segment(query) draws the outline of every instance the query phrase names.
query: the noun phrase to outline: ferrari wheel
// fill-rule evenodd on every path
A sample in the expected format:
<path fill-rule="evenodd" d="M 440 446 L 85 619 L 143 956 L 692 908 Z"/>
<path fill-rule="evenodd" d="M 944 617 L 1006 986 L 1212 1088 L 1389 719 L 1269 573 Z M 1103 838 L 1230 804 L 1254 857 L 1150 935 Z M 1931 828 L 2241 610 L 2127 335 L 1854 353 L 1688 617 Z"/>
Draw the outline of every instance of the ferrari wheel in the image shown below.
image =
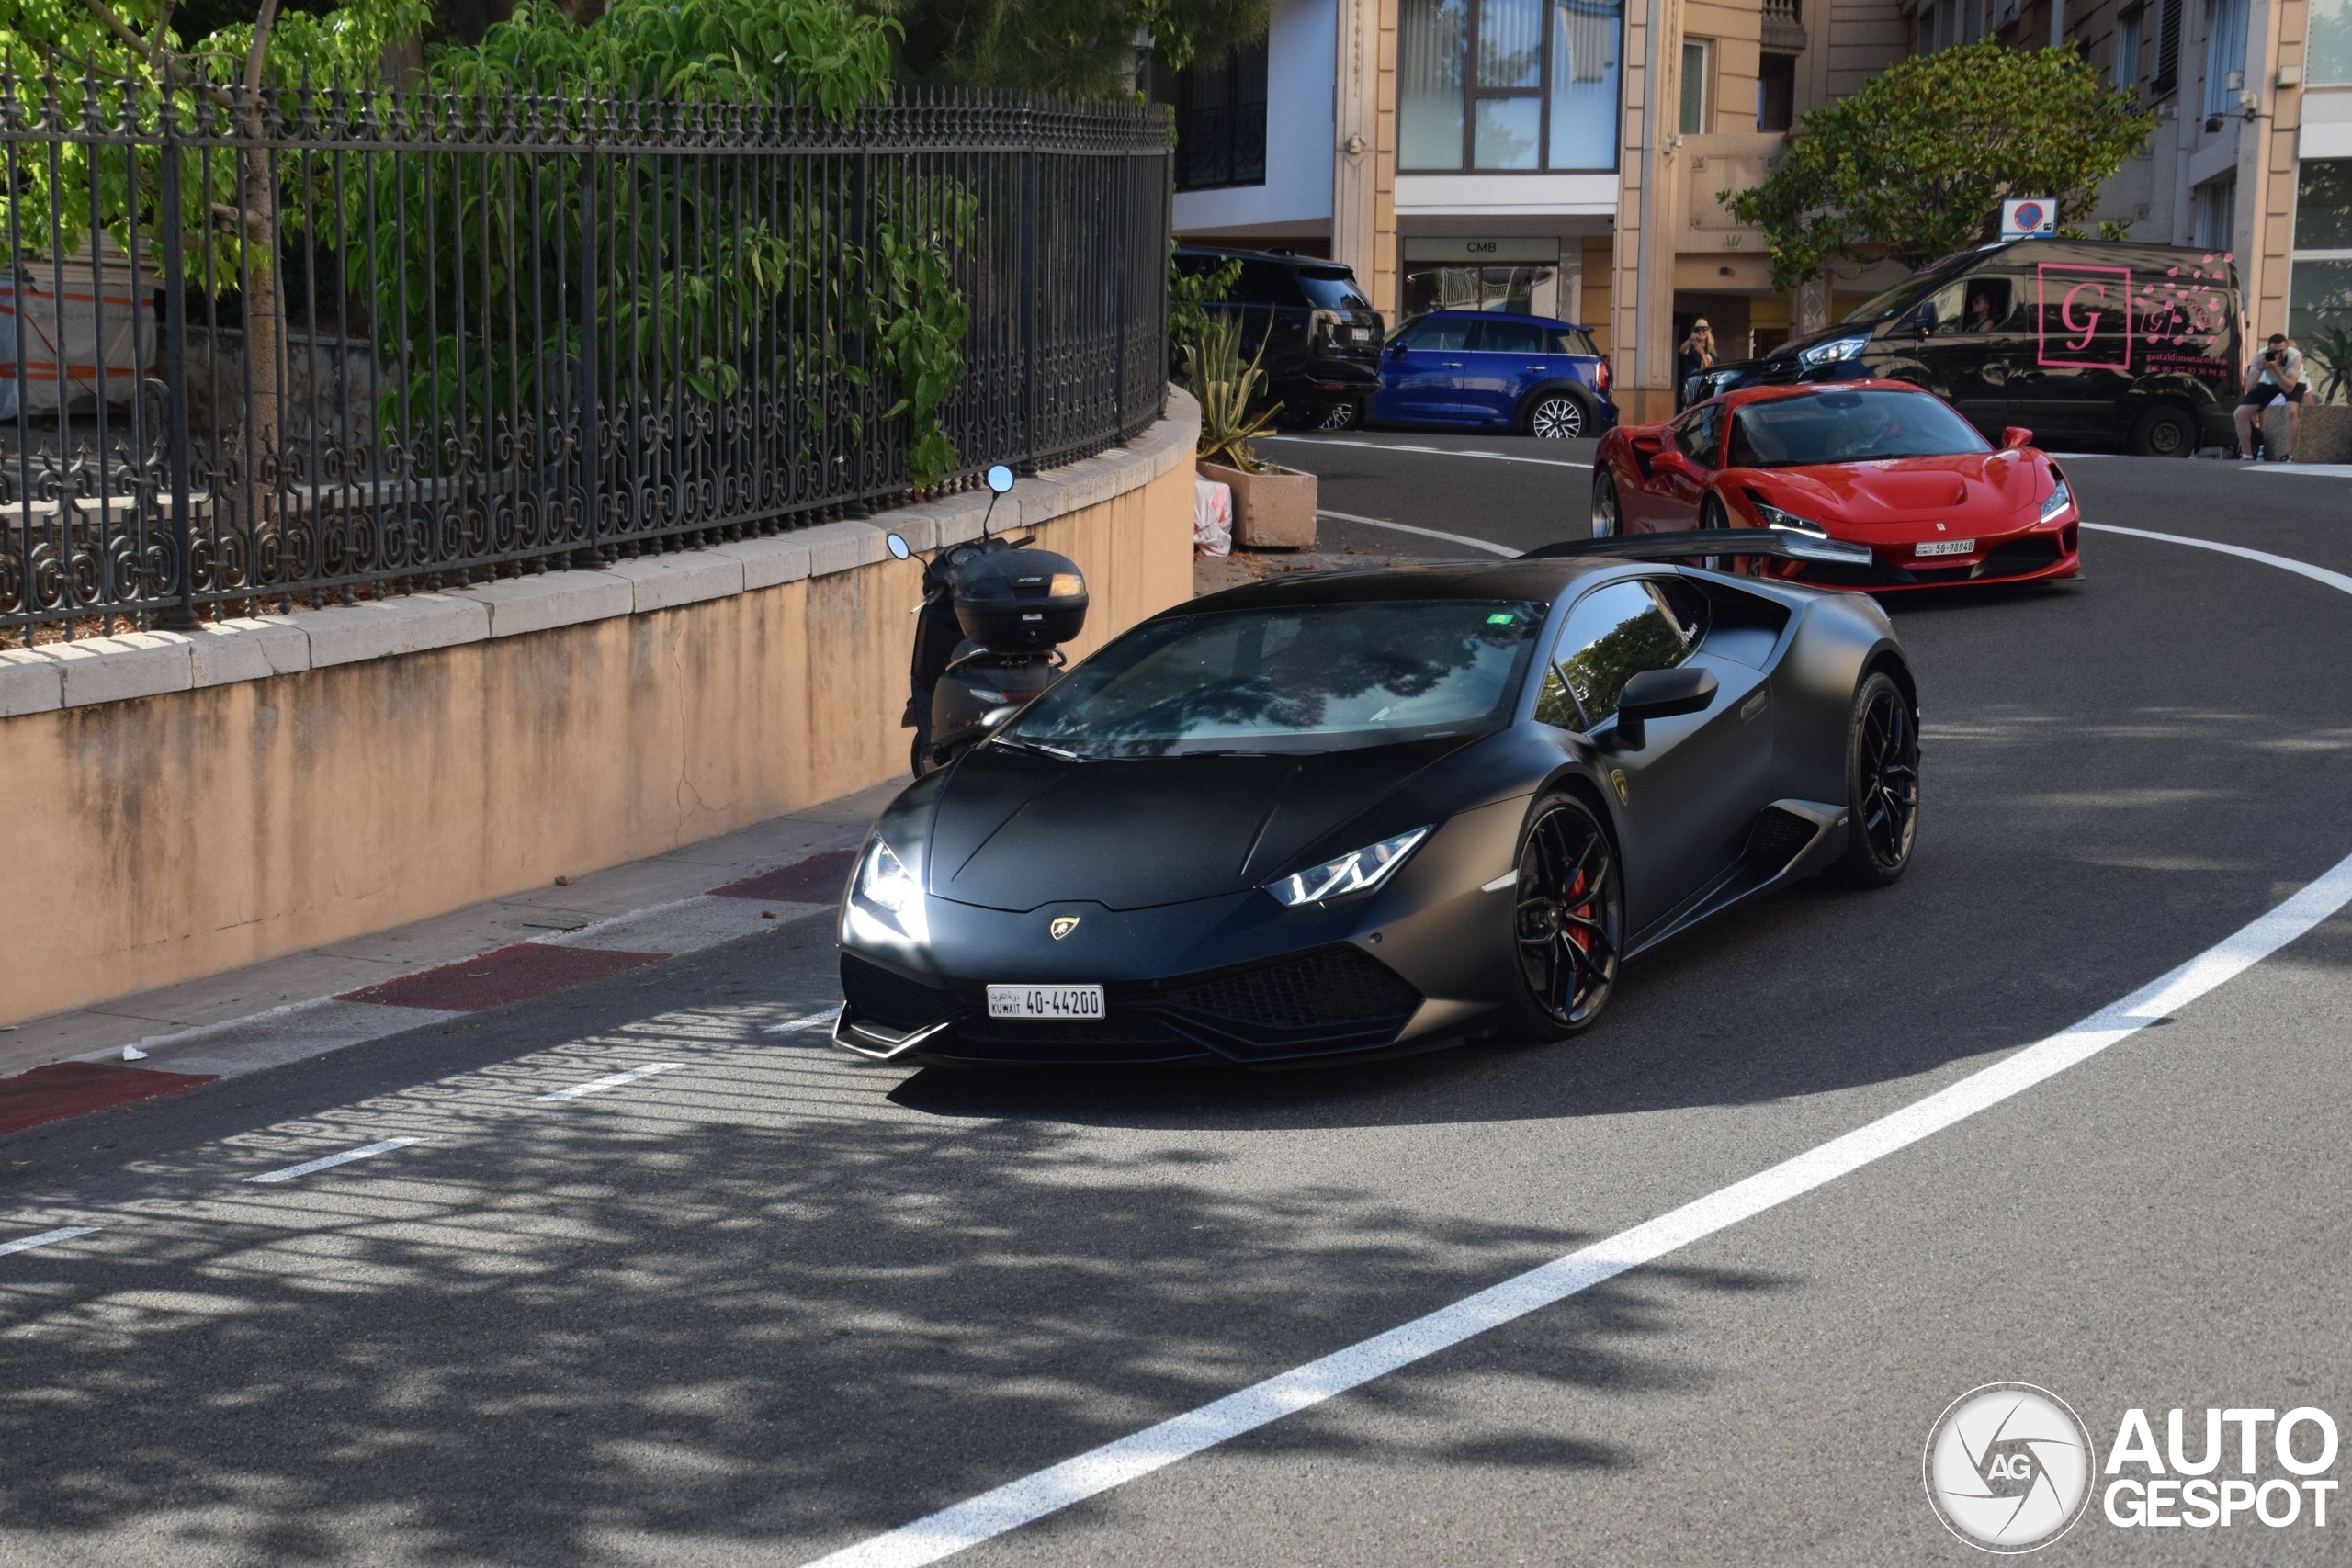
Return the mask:
<path fill-rule="evenodd" d="M 1521 843 L 1513 919 L 1516 961 L 1523 986 L 1518 999 L 1521 1036 L 1544 1040 L 1562 1040 L 1589 1027 L 1605 1005 L 1617 974 L 1622 939 L 1623 908 L 1622 884 L 1613 847 L 1593 810 L 1575 795 L 1549 795 L 1537 805 Z"/>
<path fill-rule="evenodd" d="M 1831 868 L 1828 879 L 1849 886 L 1883 886 L 1901 877 L 1914 851 L 1919 798 L 1919 743 L 1916 718 L 1899 686 L 1883 671 L 1867 677 L 1857 690 L 1849 724 L 1848 771 L 1849 793 L 1849 840 L 1844 858 Z"/>
<path fill-rule="evenodd" d="M 1617 490 L 1611 473 L 1603 466 L 1595 474 L 1590 511 L 1592 537 L 1599 538 L 1616 536 L 1621 531 Z"/>
<path fill-rule="evenodd" d="M 1703 499 L 1698 523 L 1702 530 L 1729 529 L 1730 524 L 1722 502 L 1715 495 L 1710 494 Z M 1723 571 L 1733 570 L 1736 557 L 1712 555 L 1702 558 L 1702 566 L 1707 570 Z"/>

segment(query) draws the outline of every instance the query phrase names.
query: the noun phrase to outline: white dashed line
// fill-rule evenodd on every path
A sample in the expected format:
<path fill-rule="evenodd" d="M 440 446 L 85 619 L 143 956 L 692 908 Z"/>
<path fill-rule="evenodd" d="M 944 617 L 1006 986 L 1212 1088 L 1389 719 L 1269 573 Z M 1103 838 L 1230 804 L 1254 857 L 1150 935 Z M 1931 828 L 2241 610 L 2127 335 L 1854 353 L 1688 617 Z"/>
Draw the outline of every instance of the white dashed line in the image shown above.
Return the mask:
<path fill-rule="evenodd" d="M 1589 470 L 1593 464 L 1560 459 L 1548 459 L 1470 449 L 1450 449 L 1406 444 L 1395 444 L 1332 437 L 1269 434 L 1259 439 L 1288 441 L 1322 446 L 1347 446 L 1378 451 L 1442 456 Z"/>
<path fill-rule="evenodd" d="M 684 1064 L 672 1062 L 644 1064 L 637 1067 L 578 1084 L 563 1089 L 534 1097 L 534 1103 L 566 1101 L 619 1087 L 681 1067 Z"/>
<path fill-rule="evenodd" d="M 69 1226 L 55 1229 L 0 1244 L 0 1256 L 21 1252 L 92 1234 L 102 1227 L 93 1226 Z"/>
<path fill-rule="evenodd" d="M 245 1179 L 250 1183 L 275 1183 L 288 1180 L 419 1143 L 417 1138 L 402 1137 L 386 1140 Z"/>
<path fill-rule="evenodd" d="M 765 1032 L 786 1034 L 802 1032 L 830 1026 L 839 1016 L 843 1009 L 841 1003 L 822 1011 L 799 1018 L 785 1021 L 766 1027 Z"/>
<path fill-rule="evenodd" d="M 1461 545 L 1515 559 L 1522 551 L 1464 536 L 1333 511 L 1318 509 L 1317 516 L 1345 522 L 1374 526 Z"/>

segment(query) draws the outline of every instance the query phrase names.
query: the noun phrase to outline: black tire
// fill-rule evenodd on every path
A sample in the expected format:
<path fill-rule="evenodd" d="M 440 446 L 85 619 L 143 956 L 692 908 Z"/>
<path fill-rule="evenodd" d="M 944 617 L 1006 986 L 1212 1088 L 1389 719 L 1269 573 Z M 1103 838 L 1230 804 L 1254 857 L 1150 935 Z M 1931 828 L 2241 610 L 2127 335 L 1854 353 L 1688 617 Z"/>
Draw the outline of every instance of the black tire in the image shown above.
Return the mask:
<path fill-rule="evenodd" d="M 918 733 L 911 740 L 910 759 L 910 772 L 914 777 L 921 778 L 931 770 L 931 761 L 926 738 Z"/>
<path fill-rule="evenodd" d="M 1531 400 L 1520 422 L 1522 434 L 1544 439 L 1576 439 L 1585 434 L 1590 423 L 1590 413 L 1584 401 L 1574 394 L 1564 390 L 1540 392 Z"/>
<path fill-rule="evenodd" d="M 1917 719 L 1899 685 L 1882 670 L 1870 673 L 1856 689 L 1849 728 L 1847 768 L 1849 789 L 1848 840 L 1844 855 L 1825 874 L 1825 880 L 1848 887 L 1888 886 L 1903 875 L 1914 851 L 1919 798 L 1919 744 Z"/>
<path fill-rule="evenodd" d="M 1590 514 L 1592 537 L 1599 538 L 1615 536 L 1622 529 L 1622 519 L 1617 492 L 1612 475 L 1604 464 L 1595 472 Z"/>
<path fill-rule="evenodd" d="M 1699 525 L 1702 530 L 1726 530 L 1731 526 L 1725 509 L 1718 497 L 1711 492 L 1703 498 L 1700 511 Z M 1704 570 L 1721 572 L 1734 570 L 1739 558 L 1712 555 L 1701 558 L 1700 563 Z"/>
<path fill-rule="evenodd" d="M 1353 400 L 1344 400 L 1325 406 L 1313 427 L 1322 431 L 1341 431 L 1358 428 L 1362 423 L 1360 404 Z"/>
<path fill-rule="evenodd" d="M 1564 1040 L 1589 1028 L 1605 1006 L 1616 978 L 1623 942 L 1623 905 L 1616 847 L 1594 810 L 1577 795 L 1555 793 L 1538 800 L 1521 834 L 1510 929 L 1513 964 L 1521 983 L 1513 992 L 1512 1036 L 1536 1042 Z"/>
<path fill-rule="evenodd" d="M 2198 448 L 2199 426 L 2188 412 L 2176 404 L 2159 404 L 2143 412 L 2134 423 L 2131 435 L 2131 451 L 2139 456 L 2192 457 Z"/>

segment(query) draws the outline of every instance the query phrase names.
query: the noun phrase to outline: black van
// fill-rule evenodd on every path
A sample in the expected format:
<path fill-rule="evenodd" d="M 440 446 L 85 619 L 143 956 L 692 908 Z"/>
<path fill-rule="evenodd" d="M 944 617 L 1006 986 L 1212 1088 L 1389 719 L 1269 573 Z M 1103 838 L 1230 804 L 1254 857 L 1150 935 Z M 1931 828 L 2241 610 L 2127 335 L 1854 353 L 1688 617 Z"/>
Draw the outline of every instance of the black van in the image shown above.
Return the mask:
<path fill-rule="evenodd" d="M 2190 457 L 2200 446 L 2232 444 L 2232 411 L 2243 379 L 2239 286 L 2230 256 L 2189 248 L 2117 243 L 2033 239 L 1989 244 L 1948 257 L 1879 295 L 1823 333 L 1781 344 L 1759 361 L 1703 371 L 1684 389 L 1695 401 L 1740 386 L 1873 377 L 1910 381 L 1939 394 L 1996 443 L 2004 426 L 2026 426 L 2041 447 L 2121 447 L 2140 455 Z"/>
<path fill-rule="evenodd" d="M 1317 424 L 1334 409 L 1351 410 L 1380 389 L 1384 321 L 1363 294 L 1350 267 L 1330 261 L 1295 254 L 1185 245 L 1175 252 L 1176 269 L 1188 276 L 1213 271 L 1238 258 L 1242 265 L 1224 301 L 1209 303 L 1209 310 L 1238 315 L 1241 321 L 1241 351 L 1246 357 L 1264 349 L 1261 367 L 1267 378 L 1267 398 L 1283 405 L 1284 414 L 1295 421 Z"/>

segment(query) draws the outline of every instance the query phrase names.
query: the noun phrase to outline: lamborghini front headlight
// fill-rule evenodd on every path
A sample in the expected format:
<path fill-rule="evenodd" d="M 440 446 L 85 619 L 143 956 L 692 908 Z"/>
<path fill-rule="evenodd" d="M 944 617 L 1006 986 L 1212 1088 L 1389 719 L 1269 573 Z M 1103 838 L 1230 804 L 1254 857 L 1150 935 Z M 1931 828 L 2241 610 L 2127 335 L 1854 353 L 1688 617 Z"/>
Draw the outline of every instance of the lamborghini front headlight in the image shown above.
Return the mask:
<path fill-rule="evenodd" d="M 1426 826 L 1391 837 L 1270 884 L 1267 889 L 1285 906 L 1295 907 L 1369 890 L 1385 880 L 1431 829 Z"/>

